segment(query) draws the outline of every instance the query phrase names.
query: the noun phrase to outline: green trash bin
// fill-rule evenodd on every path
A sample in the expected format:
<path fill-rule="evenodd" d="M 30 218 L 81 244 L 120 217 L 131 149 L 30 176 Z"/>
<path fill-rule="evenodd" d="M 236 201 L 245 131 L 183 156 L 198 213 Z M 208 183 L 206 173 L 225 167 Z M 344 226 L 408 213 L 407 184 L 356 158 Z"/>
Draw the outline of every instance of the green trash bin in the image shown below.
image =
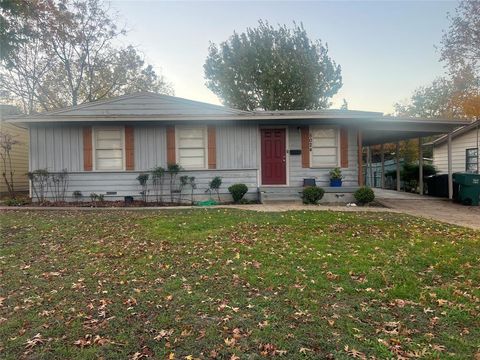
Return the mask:
<path fill-rule="evenodd" d="M 480 174 L 466 173 L 456 173 L 452 175 L 454 181 L 458 186 L 458 192 L 455 194 L 458 201 L 465 205 L 471 205 L 478 206 L 480 202 Z"/>

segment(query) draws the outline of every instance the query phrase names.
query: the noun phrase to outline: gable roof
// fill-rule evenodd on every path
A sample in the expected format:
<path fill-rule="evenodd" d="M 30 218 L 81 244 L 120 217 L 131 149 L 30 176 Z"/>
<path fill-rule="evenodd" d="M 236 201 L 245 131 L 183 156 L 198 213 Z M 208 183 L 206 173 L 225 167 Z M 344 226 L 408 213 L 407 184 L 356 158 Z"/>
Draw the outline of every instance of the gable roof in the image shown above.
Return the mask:
<path fill-rule="evenodd" d="M 287 120 L 306 119 L 367 119 L 382 118 L 383 114 L 379 112 L 328 109 L 324 110 L 305 110 L 253 111 L 245 111 L 177 97 L 147 92 L 140 92 L 108 99 L 96 101 L 79 105 L 36 114 L 13 116 L 9 117 L 8 121 L 14 123 L 94 122 L 125 121 L 166 121 L 189 120 L 275 120 L 282 119 Z"/>
<path fill-rule="evenodd" d="M 480 127 L 480 120 L 475 120 L 477 121 L 474 121 L 470 124 L 459 128 L 455 130 L 451 133 L 452 139 L 453 139 L 461 135 Z M 448 135 L 443 135 L 435 140 L 428 143 L 424 144 L 425 146 L 430 145 L 438 145 L 443 143 L 447 141 L 448 139 Z"/>

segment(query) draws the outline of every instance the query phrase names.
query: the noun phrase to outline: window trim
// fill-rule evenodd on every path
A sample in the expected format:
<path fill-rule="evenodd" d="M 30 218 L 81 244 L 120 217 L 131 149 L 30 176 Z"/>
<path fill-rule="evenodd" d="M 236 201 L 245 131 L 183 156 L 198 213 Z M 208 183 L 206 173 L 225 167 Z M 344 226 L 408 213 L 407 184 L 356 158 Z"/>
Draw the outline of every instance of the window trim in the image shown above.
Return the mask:
<path fill-rule="evenodd" d="M 477 148 L 468 148 L 466 149 L 465 150 L 465 171 L 468 172 L 468 163 L 469 165 L 468 159 L 470 158 L 474 160 L 473 164 L 474 163 L 475 164 L 477 168 L 475 172 L 473 173 L 479 173 L 479 159 L 478 161 L 479 153 L 479 149 Z M 471 150 L 475 150 L 477 151 L 477 155 L 475 156 L 468 156 L 468 151 Z"/>
<path fill-rule="evenodd" d="M 308 168 L 315 169 L 330 169 L 334 167 L 340 167 L 341 162 L 340 157 L 340 127 L 333 125 L 309 125 L 309 148 L 310 152 L 309 157 L 310 167 Z M 313 142 L 312 129 L 334 129 L 336 133 L 336 142 L 337 154 L 336 152 L 337 162 L 334 164 L 328 164 L 314 165 L 313 160 Z"/>
<path fill-rule="evenodd" d="M 192 124 L 194 125 L 175 125 L 175 147 L 176 163 L 180 165 L 183 169 L 188 170 L 208 170 L 208 132 L 207 125 L 198 125 Z M 180 144 L 179 137 L 180 129 L 184 129 L 186 128 L 198 128 L 202 129 L 204 137 L 204 162 L 203 167 L 186 167 L 180 164 Z"/>
<path fill-rule="evenodd" d="M 92 129 L 92 171 L 97 172 L 113 172 L 126 171 L 126 165 L 125 142 L 125 126 L 93 126 Z M 96 165 L 96 138 L 97 132 L 102 130 L 120 130 L 121 135 L 122 151 L 122 169 L 97 169 Z"/>

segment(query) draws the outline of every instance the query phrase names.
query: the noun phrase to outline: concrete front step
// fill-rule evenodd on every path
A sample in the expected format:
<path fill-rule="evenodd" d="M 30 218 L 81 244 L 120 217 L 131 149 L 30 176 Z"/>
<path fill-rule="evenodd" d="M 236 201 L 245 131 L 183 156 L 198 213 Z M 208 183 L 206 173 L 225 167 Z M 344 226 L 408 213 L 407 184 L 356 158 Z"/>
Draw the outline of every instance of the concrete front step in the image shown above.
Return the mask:
<path fill-rule="evenodd" d="M 302 202 L 301 195 L 302 187 L 285 187 L 265 186 L 260 188 L 260 199 L 261 203 L 284 202 Z"/>
<path fill-rule="evenodd" d="M 275 186 L 262 186 L 259 188 L 260 196 L 260 200 L 262 203 L 283 202 L 302 202 L 301 194 L 302 194 L 303 187 Z M 321 202 L 330 203 L 347 203 L 353 201 L 353 194 L 359 187 L 323 187 L 325 194 Z"/>

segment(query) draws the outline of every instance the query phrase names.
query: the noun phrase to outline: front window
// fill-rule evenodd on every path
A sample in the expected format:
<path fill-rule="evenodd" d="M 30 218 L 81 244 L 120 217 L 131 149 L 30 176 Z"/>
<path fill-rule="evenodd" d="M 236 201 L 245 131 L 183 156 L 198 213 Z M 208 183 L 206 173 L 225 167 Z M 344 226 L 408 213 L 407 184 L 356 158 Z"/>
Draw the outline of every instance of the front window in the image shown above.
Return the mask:
<path fill-rule="evenodd" d="M 317 127 L 313 126 L 310 128 L 311 146 L 311 167 L 334 167 L 338 166 L 338 149 L 339 139 L 338 130 L 335 128 Z"/>
<path fill-rule="evenodd" d="M 207 146 L 206 135 L 206 128 L 202 126 L 182 126 L 176 128 L 177 136 L 177 144 L 178 154 L 177 158 L 179 165 L 186 169 L 206 169 L 206 163 Z"/>
<path fill-rule="evenodd" d="M 119 128 L 94 128 L 94 140 L 95 162 L 95 170 L 124 170 L 124 128 Z"/>
<path fill-rule="evenodd" d="M 466 149 L 466 171 L 472 173 L 478 173 L 478 148 L 472 148 L 470 149 Z"/>

